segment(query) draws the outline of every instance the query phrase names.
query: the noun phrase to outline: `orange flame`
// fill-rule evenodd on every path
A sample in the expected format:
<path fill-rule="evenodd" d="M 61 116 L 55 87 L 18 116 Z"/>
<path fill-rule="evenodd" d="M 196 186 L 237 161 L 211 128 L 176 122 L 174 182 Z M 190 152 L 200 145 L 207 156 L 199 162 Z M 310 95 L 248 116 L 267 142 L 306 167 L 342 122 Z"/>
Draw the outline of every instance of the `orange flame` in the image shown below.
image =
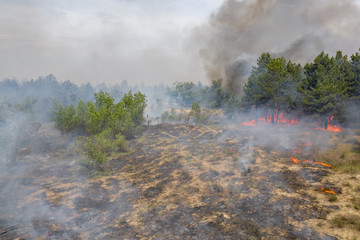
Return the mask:
<path fill-rule="evenodd" d="M 312 142 L 308 141 L 302 144 L 298 144 L 301 146 L 311 146 L 314 144 Z"/>
<path fill-rule="evenodd" d="M 334 126 L 330 125 L 328 125 L 327 130 L 327 131 L 332 132 L 342 132 L 343 130 L 344 129 L 335 125 Z"/>
<path fill-rule="evenodd" d="M 293 153 L 301 154 L 300 153 L 302 152 L 302 148 L 294 147 L 293 149 Z"/>
<path fill-rule="evenodd" d="M 313 164 L 316 164 L 325 166 L 330 168 L 334 168 L 330 165 L 322 162 L 315 162 L 317 161 L 313 162 Z"/>
<path fill-rule="evenodd" d="M 277 111 L 274 115 L 274 120 L 276 124 L 281 124 L 282 126 L 286 125 L 289 126 L 294 125 L 298 125 L 301 123 L 296 119 L 289 119 L 281 112 Z M 319 130 L 331 132 L 342 132 L 343 128 L 338 126 L 331 123 L 334 119 L 334 116 L 332 116 L 327 119 L 327 128 L 326 130 L 324 126 L 313 128 L 315 130 Z M 262 124 L 263 125 L 268 125 L 271 121 L 271 114 L 266 115 L 268 116 L 258 118 L 258 123 Z M 247 126 L 256 126 L 257 124 L 256 120 L 252 120 L 250 121 L 243 122 L 240 124 Z M 309 127 L 314 126 L 314 123 L 303 123 L 306 125 L 311 126 Z M 319 123 L 315 124 L 319 126 Z"/>
<path fill-rule="evenodd" d="M 325 189 L 323 185 L 321 187 L 321 192 L 323 192 L 332 194 L 336 194 L 334 191 Z"/>
<path fill-rule="evenodd" d="M 322 162 L 312 161 L 306 160 L 302 162 L 305 164 L 313 164 L 320 165 L 331 168 L 335 168 L 329 164 L 327 164 Z M 294 157 L 290 157 L 290 158 L 295 164 L 299 164 L 300 161 L 296 158 Z"/>
<path fill-rule="evenodd" d="M 245 122 L 240 123 L 243 125 L 248 126 L 255 126 L 256 125 L 256 121 L 254 120 L 251 121 Z"/>
<path fill-rule="evenodd" d="M 293 157 L 291 157 L 291 159 L 295 164 L 299 164 L 299 160 L 297 158 Z"/>

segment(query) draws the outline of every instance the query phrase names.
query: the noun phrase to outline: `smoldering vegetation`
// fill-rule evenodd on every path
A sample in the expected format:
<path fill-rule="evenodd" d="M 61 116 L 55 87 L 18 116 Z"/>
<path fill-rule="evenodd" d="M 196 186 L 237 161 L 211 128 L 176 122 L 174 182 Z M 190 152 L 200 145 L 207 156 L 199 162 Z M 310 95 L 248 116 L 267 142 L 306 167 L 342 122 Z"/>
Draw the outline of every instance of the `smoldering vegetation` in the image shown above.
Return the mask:
<path fill-rule="evenodd" d="M 92 183 L 87 173 L 79 164 L 80 155 L 75 144 L 77 134 L 65 135 L 55 129 L 53 121 L 55 103 L 65 106 L 76 105 L 80 100 L 87 101 L 93 101 L 95 91 L 108 91 L 115 97 L 119 98 L 129 91 L 138 91 L 140 87 L 147 93 L 152 103 L 157 103 L 157 105 L 149 105 L 148 110 L 155 114 L 163 108 L 156 99 L 165 98 L 161 101 L 166 100 L 166 88 L 162 86 L 129 86 L 125 80 L 121 85 L 108 87 L 104 84 L 96 86 L 90 84 L 79 86 L 69 81 L 59 83 L 53 75 L 23 82 L 8 79 L 0 82 L 0 90 L 1 94 L 0 107 L 0 180 L 1 184 L 0 239 L 13 239 L 18 237 L 26 239 L 50 238 L 61 239 L 87 239 L 95 237 L 82 233 L 95 230 L 93 234 L 98 234 L 99 230 L 95 226 L 97 222 L 105 223 L 104 218 L 109 218 L 105 211 L 117 217 L 133 207 L 128 201 L 127 193 L 121 192 L 119 196 L 122 200 L 118 200 L 113 204 L 109 200 L 106 190 L 101 187 L 97 188 L 98 183 Z M 136 194 L 136 190 L 125 183 L 121 187 L 129 189 L 129 195 Z M 70 201 L 70 206 L 62 204 Z M 89 208 L 91 210 L 83 212 L 85 208 Z"/>
<path fill-rule="evenodd" d="M 334 0 L 326 1 L 297 1 L 275 0 L 270 1 L 258 0 L 246 0 L 242 1 L 232 0 L 226 0 L 220 8 L 209 17 L 209 21 L 194 29 L 188 48 L 198 51 L 203 60 L 205 69 L 210 80 L 222 79 L 224 88 L 230 92 L 241 96 L 243 87 L 258 56 L 263 52 L 269 52 L 276 57 L 283 56 L 287 59 L 304 64 L 312 60 L 318 52 L 324 51 L 333 54 L 339 49 L 343 49 L 347 55 L 359 49 L 358 40 L 360 36 L 357 30 L 360 13 L 359 7 L 355 0 L 338 1 Z"/>
<path fill-rule="evenodd" d="M 143 85 L 130 87 L 126 81 L 114 86 L 76 85 L 69 81 L 59 83 L 53 75 L 29 81 L 6 80 L 1 82 L 0 137 L 0 237 L 4 239 L 263 239 L 349 239 L 359 235 L 360 225 L 359 200 L 360 144 L 358 99 L 359 93 L 359 52 L 352 55 L 350 60 L 339 51 L 333 58 L 320 50 L 332 51 L 342 49 L 347 53 L 352 52 L 358 32 L 354 31 L 359 13 L 354 1 L 262 1 L 242 1 L 228 0 L 210 18 L 210 22 L 194 30 L 192 47 L 199 48 L 210 79 L 214 80 L 209 86 L 187 82 L 177 83 L 172 87 Z M 81 109 L 74 107 L 83 100 L 83 118 L 79 118 Z M 131 90 L 144 92 L 138 97 L 126 93 Z M 54 113 L 54 103 L 60 110 Z M 136 134 L 126 132 L 136 128 Z M 297 62 L 308 63 L 303 67 Z"/>
<path fill-rule="evenodd" d="M 130 150 L 125 152 L 115 151 L 109 155 L 109 160 L 104 166 L 104 171 L 93 176 L 78 162 L 81 157 L 75 144 L 77 134 L 63 134 L 54 128 L 54 124 L 37 117 L 37 111 L 32 111 L 31 104 L 24 110 L 17 105 L 7 105 L 7 111 L 3 112 L 1 126 L 1 195 L 0 234 L 3 239 L 25 238 L 66 239 L 254 239 L 268 238 L 273 239 L 336 239 L 339 234 L 330 232 L 334 225 L 330 216 L 336 215 L 337 225 L 343 217 L 337 215 L 343 210 L 340 200 L 328 201 L 335 192 L 338 199 L 342 199 L 344 193 L 355 187 L 357 174 L 347 176 L 350 186 L 345 186 L 331 177 L 338 176 L 333 168 L 315 163 L 326 160 L 316 155 L 316 151 L 327 151 L 335 146 L 333 142 L 348 141 L 350 135 L 355 143 L 358 135 L 344 131 L 339 133 L 317 130 L 305 125 L 260 124 L 255 127 L 240 124 L 252 117 L 250 113 L 240 114 L 233 118 L 227 118 L 221 109 L 205 109 L 194 103 L 184 114 L 190 113 L 190 121 L 186 124 L 184 119 L 172 124 L 165 123 L 147 125 L 138 137 L 127 139 Z M 349 234 L 355 236 L 358 230 L 350 223 L 352 219 L 344 219 L 343 224 Z M 291 157 L 297 157 L 302 164 L 292 162 Z M 204 112 L 208 113 L 205 122 L 197 121 L 202 119 Z M 268 114 L 259 110 L 258 115 Z M 357 216 L 356 208 L 351 214 Z M 348 197 L 355 193 L 347 192 Z M 357 204 L 355 199 L 351 204 Z"/>

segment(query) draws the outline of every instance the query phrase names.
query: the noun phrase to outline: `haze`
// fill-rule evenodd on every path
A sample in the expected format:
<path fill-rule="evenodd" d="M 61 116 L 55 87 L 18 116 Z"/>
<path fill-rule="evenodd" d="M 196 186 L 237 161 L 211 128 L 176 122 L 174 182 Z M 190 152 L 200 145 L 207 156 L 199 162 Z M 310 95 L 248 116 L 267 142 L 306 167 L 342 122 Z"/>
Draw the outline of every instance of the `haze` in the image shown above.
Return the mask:
<path fill-rule="evenodd" d="M 163 83 L 168 84 L 177 81 L 206 81 L 202 63 L 197 54 L 189 54 L 183 43 L 190 33 L 190 29 L 206 20 L 210 14 L 221 5 L 222 0 L 185 0 L 181 1 L 169 0 L 152 0 L 140 1 L 136 0 L 74 1 L 67 0 L 59 1 L 33 0 L 29 1 L 15 0 L 1 0 L 0 5 L 0 79 L 11 78 L 21 80 L 54 74 L 59 81 L 70 80 L 78 84 L 89 82 L 93 84 L 104 82 L 108 84 L 116 84 L 127 78 L 130 84 L 138 84 L 143 82 L 147 84 Z"/>

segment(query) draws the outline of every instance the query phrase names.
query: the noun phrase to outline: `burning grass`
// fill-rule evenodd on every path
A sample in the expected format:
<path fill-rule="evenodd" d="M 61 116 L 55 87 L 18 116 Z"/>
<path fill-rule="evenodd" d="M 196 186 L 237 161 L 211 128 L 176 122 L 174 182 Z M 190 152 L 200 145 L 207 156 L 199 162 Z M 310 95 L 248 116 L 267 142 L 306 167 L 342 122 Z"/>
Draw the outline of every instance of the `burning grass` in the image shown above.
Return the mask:
<path fill-rule="evenodd" d="M 332 149 L 325 151 L 320 151 L 313 155 L 315 159 L 319 159 L 327 163 L 335 168 L 347 173 L 360 173 L 360 153 L 357 149 L 359 143 L 346 143 L 347 139 L 339 140 Z"/>
<path fill-rule="evenodd" d="M 7 240 L 22 236 L 50 238 L 107 239 L 125 238 L 130 239 L 307 239 L 336 239 L 330 236 L 343 237 L 342 233 L 332 233 L 333 219 L 345 209 L 355 216 L 360 211 L 355 208 L 360 204 L 358 198 L 354 198 L 358 184 L 356 175 L 350 176 L 346 173 L 318 164 L 295 164 L 290 161 L 291 152 L 280 145 L 272 145 L 267 142 L 259 146 L 255 145 L 263 139 L 256 133 L 247 131 L 246 127 L 232 127 L 180 125 L 161 124 L 147 127 L 140 138 L 131 140 L 129 144 L 130 150 L 126 153 L 115 153 L 110 156 L 105 175 L 89 178 L 76 163 L 74 156 L 67 155 L 54 161 L 51 156 L 43 157 L 41 161 L 36 157 L 29 155 L 25 159 L 17 161 L 31 162 L 32 168 L 24 175 L 8 176 L 20 180 L 20 189 L 14 201 L 15 206 L 0 217 L 1 230 L 19 224 L 14 220 L 18 211 L 25 212 L 32 206 L 45 206 L 46 214 L 31 216 L 29 221 L 25 221 L 30 229 L 15 229 L 5 235 Z M 302 150 L 298 159 L 308 159 L 315 151 L 310 151 L 318 136 L 307 133 L 291 133 L 287 140 L 300 139 Z M 358 230 L 346 220 L 342 228 L 353 233 Z M 0 196 L 2 200 L 14 197 L 11 192 Z M 1 176 L 1 183 L 12 180 Z M 337 200 L 332 202 L 328 200 L 335 195 Z M 3 224 L 4 221 L 17 224 Z M 4 185 L 0 189 L 4 191 Z"/>

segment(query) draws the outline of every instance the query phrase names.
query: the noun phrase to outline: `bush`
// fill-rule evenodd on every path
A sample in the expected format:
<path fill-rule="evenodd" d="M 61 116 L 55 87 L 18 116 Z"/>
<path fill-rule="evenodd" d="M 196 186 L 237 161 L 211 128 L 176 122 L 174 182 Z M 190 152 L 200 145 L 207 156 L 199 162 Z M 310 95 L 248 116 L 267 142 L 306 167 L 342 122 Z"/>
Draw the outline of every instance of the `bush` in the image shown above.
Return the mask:
<path fill-rule="evenodd" d="M 53 107 L 53 119 L 57 128 L 63 132 L 71 132 L 86 133 L 91 136 L 80 139 L 79 144 L 81 152 L 85 157 L 79 162 L 83 165 L 92 170 L 103 170 L 104 165 L 107 161 L 112 152 L 119 152 L 127 151 L 127 144 L 125 137 L 129 138 L 133 137 L 143 129 L 143 125 L 145 121 L 144 114 L 146 103 L 145 95 L 139 92 L 134 94 L 130 91 L 116 104 L 114 100 L 108 93 L 101 91 L 95 94 L 95 103 L 89 102 L 86 104 L 80 100 L 75 110 L 74 105 L 65 106 L 55 103 Z"/>
<path fill-rule="evenodd" d="M 161 122 L 181 122 L 183 121 L 188 122 L 188 114 L 187 114 L 183 111 L 182 111 L 179 113 L 178 114 L 174 108 L 172 108 L 170 112 L 168 111 L 166 111 L 162 113 L 160 118 Z"/>
<path fill-rule="evenodd" d="M 99 134 L 89 137 L 85 138 L 80 144 L 81 147 L 86 158 L 86 161 L 81 162 L 88 168 L 91 169 L 102 170 L 104 165 L 108 160 L 108 156 L 113 152 L 119 151 L 124 152 L 128 150 L 127 142 L 124 137 L 120 134 L 116 135 L 113 139 L 109 130 L 105 130 Z"/>
<path fill-rule="evenodd" d="M 190 117 L 192 117 L 195 123 L 198 124 L 204 124 L 208 121 L 207 120 L 206 116 L 202 114 L 201 109 L 199 103 L 200 102 L 193 102 L 192 104 L 192 108 L 190 112 Z"/>
<path fill-rule="evenodd" d="M 101 91 L 95 94 L 95 103 L 88 102 L 85 104 L 81 99 L 75 109 L 72 105 L 65 106 L 55 103 L 53 107 L 53 120 L 55 123 L 57 128 L 63 132 L 86 132 L 91 135 L 100 133 L 105 130 L 109 130 L 113 137 L 118 134 L 121 133 L 128 138 L 132 137 L 141 131 L 145 122 L 144 113 L 146 105 L 146 96 L 139 92 L 134 94 L 130 91 L 116 104 L 113 98 L 106 92 Z"/>
<path fill-rule="evenodd" d="M 68 132 L 76 130 L 76 129 L 78 125 L 76 117 L 76 112 L 73 106 L 71 105 L 67 106 L 63 106 L 57 103 L 55 103 L 53 107 L 53 112 L 54 118 L 53 116 L 53 121 L 55 121 L 55 126 L 62 132 Z"/>

